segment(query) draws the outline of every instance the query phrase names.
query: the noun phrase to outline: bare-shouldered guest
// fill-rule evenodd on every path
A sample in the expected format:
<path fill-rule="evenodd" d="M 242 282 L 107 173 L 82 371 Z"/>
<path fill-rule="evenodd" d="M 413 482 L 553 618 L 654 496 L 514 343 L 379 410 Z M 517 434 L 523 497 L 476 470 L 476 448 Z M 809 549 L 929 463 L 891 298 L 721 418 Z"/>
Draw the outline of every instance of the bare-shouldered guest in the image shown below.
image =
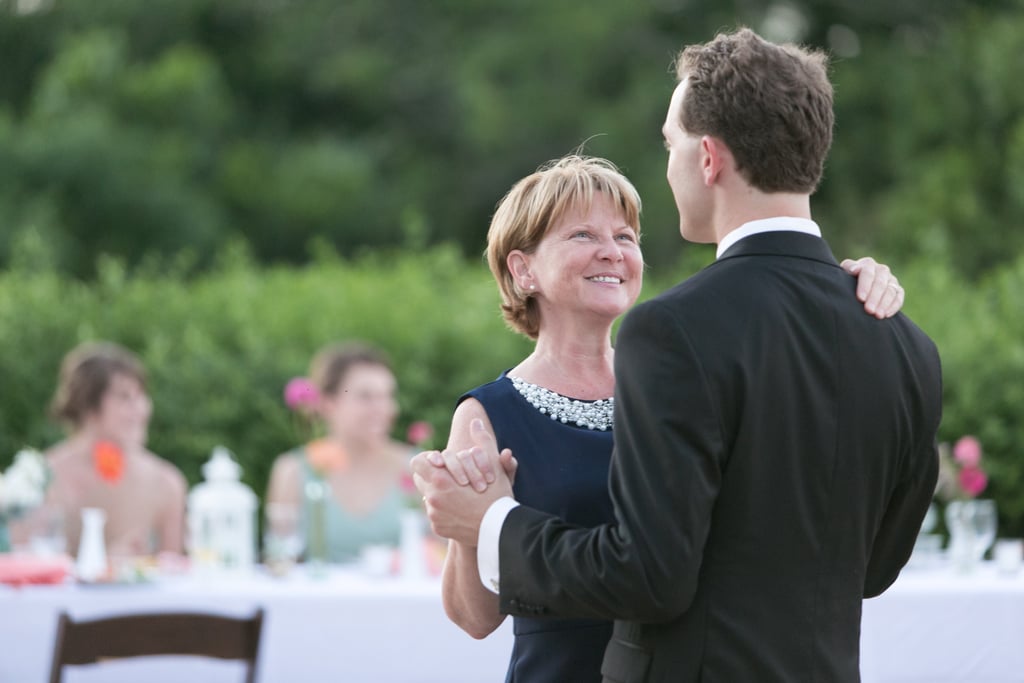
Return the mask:
<path fill-rule="evenodd" d="M 52 416 L 66 426 L 69 436 L 45 451 L 53 477 L 47 492 L 47 503 L 63 510 L 69 553 L 76 553 L 81 531 L 81 509 L 91 507 L 106 511 L 105 537 L 108 553 L 113 556 L 134 556 L 165 552 L 182 553 L 187 482 L 181 472 L 172 464 L 145 448 L 152 406 L 146 387 L 146 372 L 136 355 L 121 346 L 108 342 L 88 342 L 75 347 L 62 361 L 58 384 L 51 406 Z M 15 542 L 24 541 L 33 523 L 31 515 L 24 524 L 12 531 Z"/>

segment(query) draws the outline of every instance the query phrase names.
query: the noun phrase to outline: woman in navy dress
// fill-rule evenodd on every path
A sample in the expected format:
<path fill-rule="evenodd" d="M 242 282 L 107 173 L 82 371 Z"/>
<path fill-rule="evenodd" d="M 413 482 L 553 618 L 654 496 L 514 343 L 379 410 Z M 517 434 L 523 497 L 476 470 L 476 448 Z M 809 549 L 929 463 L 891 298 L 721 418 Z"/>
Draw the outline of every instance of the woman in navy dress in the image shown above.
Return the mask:
<path fill-rule="evenodd" d="M 608 160 L 573 155 L 550 163 L 518 182 L 499 204 L 488 232 L 487 257 L 502 297 L 502 311 L 510 327 L 536 341 L 533 352 L 513 368 L 462 396 L 454 413 L 444 462 L 458 484 L 487 487 L 480 470 L 469 458 L 471 421 L 478 418 L 494 433 L 506 470 L 515 469 L 514 495 L 519 502 L 587 527 L 613 521 L 607 482 L 612 447 L 613 373 L 612 324 L 633 305 L 641 291 L 643 264 L 639 243 L 640 199 L 634 187 Z M 521 683 L 558 683 L 601 680 L 600 667 L 612 622 L 580 619 L 514 617 L 514 645 L 506 681 Z M 450 619 L 475 638 L 484 638 L 503 622 L 497 595 L 482 584 L 476 564 L 476 548 L 451 541 L 443 573 L 443 604 Z M 894 315 L 900 304 L 888 269 L 869 259 L 842 262 L 845 269 L 859 276 L 858 291 L 868 311 L 880 316 Z"/>

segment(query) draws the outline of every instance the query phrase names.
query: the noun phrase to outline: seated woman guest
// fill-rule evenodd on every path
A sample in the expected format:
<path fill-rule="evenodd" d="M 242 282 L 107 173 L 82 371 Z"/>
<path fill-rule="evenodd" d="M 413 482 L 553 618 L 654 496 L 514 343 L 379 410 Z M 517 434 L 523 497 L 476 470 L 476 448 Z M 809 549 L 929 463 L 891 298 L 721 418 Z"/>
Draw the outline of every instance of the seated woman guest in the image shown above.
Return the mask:
<path fill-rule="evenodd" d="M 413 453 L 411 445 L 393 440 L 390 435 L 397 417 L 396 380 L 386 356 L 376 348 L 358 343 L 325 347 L 313 359 L 310 373 L 320 395 L 314 411 L 325 431 L 325 436 L 278 456 L 271 472 L 266 502 L 291 504 L 302 508 L 304 531 L 309 547 L 312 534 L 323 536 L 325 560 L 344 563 L 357 558 L 363 547 L 374 544 L 398 545 L 400 529 L 399 517 L 403 502 L 402 479 L 408 476 L 407 464 Z M 316 521 L 316 505 L 306 493 L 323 490 L 322 516 Z M 307 556 L 319 554 L 315 548 L 307 547 Z"/>
<path fill-rule="evenodd" d="M 183 552 L 183 529 L 187 482 L 178 468 L 146 449 L 148 427 L 153 407 L 146 389 L 146 374 L 138 358 L 125 348 L 111 342 L 92 342 L 79 345 L 65 356 L 60 369 L 59 382 L 51 406 L 52 415 L 66 426 L 70 435 L 45 452 L 53 476 L 47 491 L 47 505 L 63 512 L 68 549 L 73 555 L 77 550 L 81 532 L 81 509 L 98 507 L 106 512 L 105 539 L 109 556 L 144 556 L 162 551 Z M 11 531 L 22 540 L 32 531 L 34 521 L 30 515 L 22 526 Z"/>

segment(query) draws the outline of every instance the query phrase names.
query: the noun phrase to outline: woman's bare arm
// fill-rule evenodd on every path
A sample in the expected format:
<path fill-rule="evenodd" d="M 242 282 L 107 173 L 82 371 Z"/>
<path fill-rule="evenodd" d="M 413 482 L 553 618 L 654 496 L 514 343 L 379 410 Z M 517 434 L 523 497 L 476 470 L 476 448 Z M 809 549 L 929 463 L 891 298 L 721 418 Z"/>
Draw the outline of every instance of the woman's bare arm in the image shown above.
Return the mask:
<path fill-rule="evenodd" d="M 442 576 L 442 593 L 444 609 L 450 620 L 476 639 L 480 639 L 494 631 L 503 621 L 506 616 L 499 612 L 497 595 L 487 590 L 481 583 L 476 560 L 476 548 L 453 541 L 449 545 Z M 447 451 L 453 453 L 473 447 L 469 429 L 470 421 L 476 418 L 482 419 L 489 430 L 491 425 L 483 406 L 472 397 L 459 404 L 453 416 Z"/>

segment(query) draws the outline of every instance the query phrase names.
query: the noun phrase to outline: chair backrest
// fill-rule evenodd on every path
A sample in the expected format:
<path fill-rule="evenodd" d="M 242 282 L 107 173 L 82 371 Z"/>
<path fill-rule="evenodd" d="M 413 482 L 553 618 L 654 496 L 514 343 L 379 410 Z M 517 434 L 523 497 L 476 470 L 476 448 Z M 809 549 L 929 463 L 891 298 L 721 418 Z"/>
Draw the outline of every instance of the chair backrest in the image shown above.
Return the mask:
<path fill-rule="evenodd" d="M 189 655 L 242 661 L 246 663 L 246 683 L 254 683 L 264 610 L 259 609 L 250 617 L 237 618 L 205 613 L 152 613 L 117 616 L 84 621 L 73 620 L 66 612 L 60 612 L 51 669 L 50 683 L 60 683 L 64 666 L 90 664 L 109 659 L 164 655 Z"/>

